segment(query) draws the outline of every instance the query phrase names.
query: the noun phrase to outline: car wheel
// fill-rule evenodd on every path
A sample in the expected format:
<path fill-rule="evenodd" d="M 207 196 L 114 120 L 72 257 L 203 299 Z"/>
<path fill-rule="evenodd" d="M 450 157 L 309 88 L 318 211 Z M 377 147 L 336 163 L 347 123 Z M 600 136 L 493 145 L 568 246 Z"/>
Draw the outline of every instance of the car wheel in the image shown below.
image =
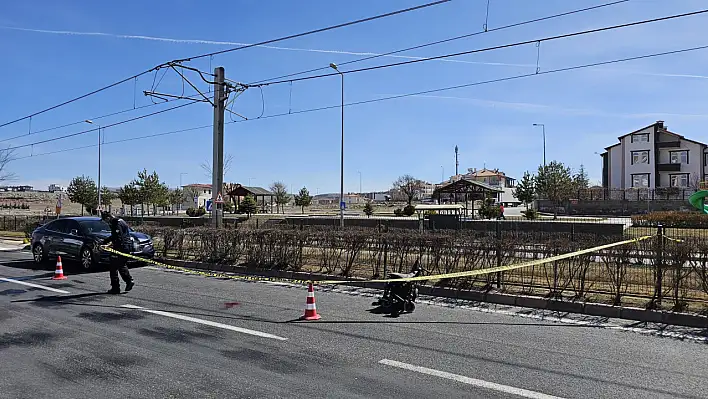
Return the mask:
<path fill-rule="evenodd" d="M 81 264 L 81 267 L 83 271 L 87 271 L 91 270 L 94 266 L 94 258 L 93 253 L 89 247 L 84 247 L 81 252 L 81 256 L 80 260 Z"/>
<path fill-rule="evenodd" d="M 32 253 L 33 251 L 33 259 L 36 265 L 37 264 L 41 264 L 45 262 L 46 261 L 46 257 L 45 255 L 43 246 L 40 244 L 36 244 L 33 248 Z"/>

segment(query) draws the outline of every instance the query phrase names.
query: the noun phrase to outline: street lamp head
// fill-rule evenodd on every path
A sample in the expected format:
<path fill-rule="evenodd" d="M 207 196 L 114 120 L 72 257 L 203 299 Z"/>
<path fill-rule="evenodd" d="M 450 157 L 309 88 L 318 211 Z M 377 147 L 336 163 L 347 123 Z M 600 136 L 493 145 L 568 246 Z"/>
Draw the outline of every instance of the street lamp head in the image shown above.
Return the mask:
<path fill-rule="evenodd" d="M 330 63 L 329 67 L 337 71 L 338 71 L 338 68 L 336 64 L 334 63 Z"/>

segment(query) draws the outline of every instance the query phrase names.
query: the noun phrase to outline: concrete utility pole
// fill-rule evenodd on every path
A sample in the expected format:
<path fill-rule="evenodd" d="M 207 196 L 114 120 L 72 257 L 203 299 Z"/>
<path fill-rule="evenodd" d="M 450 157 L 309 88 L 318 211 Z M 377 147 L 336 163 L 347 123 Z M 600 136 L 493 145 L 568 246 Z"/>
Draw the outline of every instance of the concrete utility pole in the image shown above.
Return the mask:
<path fill-rule="evenodd" d="M 214 108 L 213 131 L 213 148 L 212 177 L 212 225 L 217 228 L 223 226 L 223 204 L 217 203 L 217 199 L 223 187 L 224 153 L 224 122 L 226 95 L 225 90 L 225 71 L 223 67 L 216 67 L 214 71 L 215 78 L 214 87 Z"/>
<path fill-rule="evenodd" d="M 340 227 L 344 227 L 344 208 L 345 204 L 344 195 L 344 76 L 342 72 L 338 70 L 337 64 L 330 63 L 330 67 L 336 71 L 340 75 L 341 79 L 341 147 L 340 174 Z"/>
<path fill-rule="evenodd" d="M 102 210 L 102 206 L 101 201 L 102 201 L 101 184 L 101 132 L 101 127 L 102 126 L 98 125 L 98 165 L 97 188 L 97 200 L 98 198 L 97 209 Z M 88 120 L 83 121 L 89 124 L 94 124 L 93 120 Z"/>

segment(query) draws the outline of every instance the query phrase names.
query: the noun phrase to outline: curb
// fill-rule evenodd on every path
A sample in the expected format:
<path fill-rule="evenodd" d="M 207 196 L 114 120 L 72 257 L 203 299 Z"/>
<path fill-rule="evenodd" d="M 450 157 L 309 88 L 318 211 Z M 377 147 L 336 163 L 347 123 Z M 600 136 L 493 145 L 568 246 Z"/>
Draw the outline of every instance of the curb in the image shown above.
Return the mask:
<path fill-rule="evenodd" d="M 665 324 L 696 328 L 708 328 L 708 316 L 667 311 L 660 311 L 629 307 L 615 306 L 596 303 L 562 301 L 538 297 L 456 289 L 447 287 L 421 286 L 418 293 L 423 295 L 490 303 L 527 308 L 541 309 L 566 313 L 572 313 L 650 323 Z M 160 260 L 168 264 L 199 270 L 230 272 L 253 276 L 300 280 L 326 280 L 342 277 L 321 274 L 272 270 L 267 270 L 231 265 L 211 265 L 206 263 L 174 260 Z M 383 289 L 386 283 L 368 283 L 364 280 L 352 278 L 350 283 L 341 285 L 354 286 L 364 288 Z"/>

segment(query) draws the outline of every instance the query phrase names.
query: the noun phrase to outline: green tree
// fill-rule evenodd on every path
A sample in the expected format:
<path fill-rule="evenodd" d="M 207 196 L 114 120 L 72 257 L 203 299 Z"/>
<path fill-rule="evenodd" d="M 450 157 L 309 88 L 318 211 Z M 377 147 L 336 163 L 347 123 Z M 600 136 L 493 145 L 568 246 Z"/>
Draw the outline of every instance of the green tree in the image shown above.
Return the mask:
<path fill-rule="evenodd" d="M 367 201 L 365 205 L 363 210 L 367 217 L 370 217 L 374 212 L 373 205 L 372 207 L 371 201 Z"/>
<path fill-rule="evenodd" d="M 275 194 L 276 210 L 276 214 L 280 208 L 282 209 L 284 214 L 284 206 L 290 202 L 290 196 L 287 192 L 287 187 L 283 182 L 277 181 L 270 186 L 270 190 Z"/>
<path fill-rule="evenodd" d="M 72 180 L 67 188 L 67 196 L 71 202 L 82 204 L 82 215 L 84 215 L 84 208 L 91 208 L 96 206 L 97 198 L 97 187 L 95 182 L 89 177 L 83 175 L 72 179 Z"/>
<path fill-rule="evenodd" d="M 250 195 L 248 195 L 240 202 L 239 207 L 240 212 L 245 213 L 250 217 L 252 214 L 257 212 L 257 203 L 254 197 Z"/>
<path fill-rule="evenodd" d="M 588 176 L 585 170 L 584 165 L 581 164 L 579 169 L 576 174 L 573 175 L 573 187 L 576 192 L 579 192 L 580 190 L 584 190 L 588 189 L 590 184 Z"/>
<path fill-rule="evenodd" d="M 407 197 L 407 201 L 408 205 L 411 205 L 413 201 L 419 197 L 422 191 L 423 187 L 423 183 L 421 180 L 417 179 L 407 173 L 406 175 L 401 176 L 393 183 L 393 187 L 398 190 Z"/>
<path fill-rule="evenodd" d="M 539 166 L 535 181 L 536 183 L 536 191 L 539 198 L 544 198 L 553 202 L 554 206 L 554 219 L 557 219 L 557 207 L 571 198 L 574 187 L 574 183 L 570 168 L 559 162 L 553 161 L 545 166 Z"/>
<path fill-rule="evenodd" d="M 528 204 L 532 202 L 536 198 L 535 177 L 527 171 L 519 182 L 516 187 L 513 191 L 513 195 L 520 201 L 526 205 L 526 209 L 528 210 Z"/>
<path fill-rule="evenodd" d="M 179 205 L 183 203 L 185 199 L 184 191 L 179 188 L 169 191 L 168 196 L 168 200 L 169 204 L 172 208 L 173 212 L 178 209 Z"/>
<path fill-rule="evenodd" d="M 118 196 L 107 188 L 108 187 L 103 186 L 101 189 L 101 205 L 104 209 L 108 208 L 117 197 Z"/>
<path fill-rule="evenodd" d="M 118 196 L 122 204 L 130 206 L 130 215 L 133 216 L 133 207 L 139 203 L 140 199 L 140 194 L 138 189 L 132 184 L 128 184 L 119 189 Z"/>
<path fill-rule="evenodd" d="M 138 189 L 139 195 L 139 202 L 141 206 L 147 204 L 148 206 L 152 205 L 154 215 L 156 212 L 157 203 L 164 203 L 166 194 L 168 190 L 165 184 L 160 182 L 158 175 L 154 170 L 150 175 L 145 168 L 143 171 L 138 172 L 138 177 L 131 183 Z"/>
<path fill-rule="evenodd" d="M 309 192 L 306 188 L 304 186 L 294 198 L 295 204 L 296 206 L 300 206 L 301 208 L 302 213 L 304 214 L 304 207 L 307 207 L 311 205 L 313 197 L 309 194 Z"/>

